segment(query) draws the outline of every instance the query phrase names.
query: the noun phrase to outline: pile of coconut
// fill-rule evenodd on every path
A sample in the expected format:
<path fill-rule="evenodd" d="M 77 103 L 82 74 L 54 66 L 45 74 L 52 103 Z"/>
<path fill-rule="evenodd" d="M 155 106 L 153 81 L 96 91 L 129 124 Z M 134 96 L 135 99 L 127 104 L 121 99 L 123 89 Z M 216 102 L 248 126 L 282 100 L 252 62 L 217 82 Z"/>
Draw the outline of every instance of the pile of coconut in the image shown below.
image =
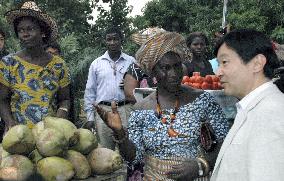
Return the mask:
<path fill-rule="evenodd" d="M 44 180 L 50 181 L 61 180 L 59 181 L 71 180 L 72 178 L 79 179 L 85 179 L 91 176 L 111 173 L 121 168 L 122 166 L 122 158 L 117 152 L 104 148 L 98 148 L 98 143 L 95 135 L 90 130 L 81 128 L 77 129 L 73 123 L 65 119 L 53 117 L 47 117 L 45 120 L 38 123 L 31 129 L 25 125 L 17 125 L 13 127 L 6 133 L 0 146 L 0 180 L 15 180 L 19 181 L 30 180 L 34 180 L 39 177 Z"/>

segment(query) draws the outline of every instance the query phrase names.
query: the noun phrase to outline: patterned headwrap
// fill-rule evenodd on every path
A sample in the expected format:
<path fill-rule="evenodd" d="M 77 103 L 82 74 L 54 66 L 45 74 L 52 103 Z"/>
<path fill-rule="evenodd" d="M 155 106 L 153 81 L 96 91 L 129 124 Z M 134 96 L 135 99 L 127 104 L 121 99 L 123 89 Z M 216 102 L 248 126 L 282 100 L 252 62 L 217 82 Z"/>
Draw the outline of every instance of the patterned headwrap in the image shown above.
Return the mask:
<path fill-rule="evenodd" d="M 161 59 L 164 54 L 171 51 L 177 53 L 181 58 L 184 62 L 185 60 L 189 61 L 191 60 L 190 55 L 191 57 L 189 50 L 186 45 L 186 42 L 183 36 L 177 33 L 173 32 L 163 32 L 157 34 L 153 36 L 144 43 L 136 53 L 136 59 L 138 62 L 141 68 L 146 74 L 150 75 L 154 67 L 158 61 L 160 59 Z"/>

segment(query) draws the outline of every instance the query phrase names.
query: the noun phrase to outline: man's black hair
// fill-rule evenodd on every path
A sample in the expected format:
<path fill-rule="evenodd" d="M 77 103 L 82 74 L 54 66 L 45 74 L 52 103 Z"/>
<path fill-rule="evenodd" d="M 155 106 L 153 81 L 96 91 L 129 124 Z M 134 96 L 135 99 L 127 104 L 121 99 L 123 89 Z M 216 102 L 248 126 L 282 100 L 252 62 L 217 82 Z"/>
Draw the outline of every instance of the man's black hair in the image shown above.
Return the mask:
<path fill-rule="evenodd" d="M 112 27 L 108 29 L 107 29 L 105 33 L 105 37 L 107 34 L 115 33 L 118 34 L 122 41 L 123 37 L 123 35 L 121 31 L 118 27 Z"/>
<path fill-rule="evenodd" d="M 217 56 L 218 51 L 220 47 L 224 44 L 228 45 L 227 46 L 238 54 L 242 60 L 244 64 L 246 64 L 252 60 L 256 55 L 261 54 L 265 56 L 267 60 L 267 61 L 264 67 L 264 75 L 269 78 L 273 78 L 273 73 L 275 69 L 279 67 L 279 61 L 275 52 L 272 46 L 272 42 L 271 41 L 266 35 L 261 32 L 255 30 L 247 29 L 240 29 L 238 30 L 234 30 L 230 32 L 220 39 L 216 44 L 214 52 L 215 56 Z"/>

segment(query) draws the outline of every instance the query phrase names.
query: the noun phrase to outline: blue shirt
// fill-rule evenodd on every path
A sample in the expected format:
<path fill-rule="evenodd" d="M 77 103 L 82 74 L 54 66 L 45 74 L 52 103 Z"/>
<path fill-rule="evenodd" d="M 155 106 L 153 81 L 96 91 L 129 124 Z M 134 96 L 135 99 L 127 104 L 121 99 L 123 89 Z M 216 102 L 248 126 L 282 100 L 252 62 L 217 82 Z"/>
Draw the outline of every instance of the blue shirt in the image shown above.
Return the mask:
<path fill-rule="evenodd" d="M 124 75 L 128 68 L 131 63 L 136 62 L 135 58 L 124 53 L 121 54 L 118 60 L 114 62 L 110 57 L 107 50 L 101 57 L 99 57 L 93 61 L 89 69 L 88 79 L 87 81 L 84 98 L 84 109 L 87 114 L 87 121 L 94 121 L 94 112 L 93 103 L 97 104 L 102 101 L 106 101 L 110 102 L 114 100 L 117 101 L 121 101 L 125 99 L 124 91 L 118 86 L 122 81 Z"/>
<path fill-rule="evenodd" d="M 209 60 L 210 63 L 214 73 L 216 74 L 218 67 L 218 63 L 217 58 L 216 58 Z"/>

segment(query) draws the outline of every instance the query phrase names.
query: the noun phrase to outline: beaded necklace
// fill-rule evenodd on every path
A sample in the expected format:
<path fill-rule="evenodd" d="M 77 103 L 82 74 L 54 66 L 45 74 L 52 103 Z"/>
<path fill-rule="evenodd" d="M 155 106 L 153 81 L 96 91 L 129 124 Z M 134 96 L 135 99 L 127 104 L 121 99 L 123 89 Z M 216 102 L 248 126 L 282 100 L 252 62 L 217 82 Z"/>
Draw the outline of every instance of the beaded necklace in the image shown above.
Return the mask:
<path fill-rule="evenodd" d="M 176 115 L 177 111 L 178 113 L 179 107 L 179 102 L 178 98 L 176 99 L 175 104 L 174 111 L 170 113 L 170 120 L 169 122 L 165 116 L 163 116 L 163 114 L 160 103 L 159 104 L 158 93 L 158 88 L 156 91 L 156 98 L 157 104 L 156 108 L 157 114 L 158 119 L 161 119 L 161 123 L 164 124 L 170 125 L 168 127 L 168 128 L 167 132 L 169 137 L 176 137 L 180 134 L 178 132 L 173 129 L 173 124 L 175 123 Z"/>

